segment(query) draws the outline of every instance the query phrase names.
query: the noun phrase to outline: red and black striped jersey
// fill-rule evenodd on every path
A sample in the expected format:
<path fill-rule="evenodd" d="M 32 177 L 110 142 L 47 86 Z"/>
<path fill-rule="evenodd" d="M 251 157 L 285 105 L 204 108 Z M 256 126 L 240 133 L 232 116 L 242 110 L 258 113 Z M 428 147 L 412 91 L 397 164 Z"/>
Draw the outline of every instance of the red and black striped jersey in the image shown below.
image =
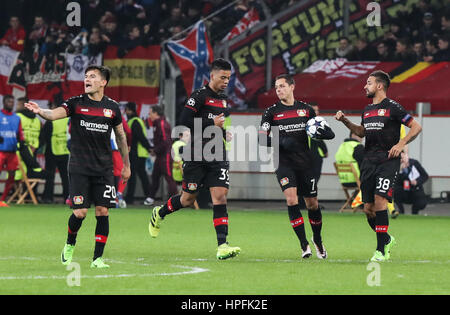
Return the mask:
<path fill-rule="evenodd" d="M 381 103 L 367 105 L 364 110 L 361 117 L 361 124 L 364 128 L 365 132 L 365 154 L 367 158 L 381 161 L 387 159 L 388 151 L 400 141 L 400 132 L 401 124 L 409 126 L 413 119 L 413 117 L 398 103 L 386 97 Z"/>
<path fill-rule="evenodd" d="M 90 99 L 86 93 L 82 95 L 70 98 L 61 105 L 66 111 L 67 115 L 71 120 L 71 136 L 69 166 L 69 173 L 75 173 L 96 176 L 104 176 L 113 171 L 111 140 L 111 136 L 112 128 L 122 123 L 122 115 L 118 103 L 106 96 L 103 97 L 101 101 L 95 101 Z"/>
<path fill-rule="evenodd" d="M 268 135 L 274 127 L 279 129 L 279 143 L 283 142 L 283 138 L 292 138 L 292 143 L 295 143 L 295 148 L 289 151 L 284 150 L 280 145 L 280 150 L 279 163 L 293 168 L 306 169 L 312 167 L 312 157 L 308 141 L 308 137 L 306 131 L 306 125 L 308 120 L 316 116 L 314 109 L 305 102 L 295 100 L 293 105 L 285 105 L 279 101 L 270 107 L 266 109 L 262 116 L 260 128 L 260 132 L 264 133 Z"/>

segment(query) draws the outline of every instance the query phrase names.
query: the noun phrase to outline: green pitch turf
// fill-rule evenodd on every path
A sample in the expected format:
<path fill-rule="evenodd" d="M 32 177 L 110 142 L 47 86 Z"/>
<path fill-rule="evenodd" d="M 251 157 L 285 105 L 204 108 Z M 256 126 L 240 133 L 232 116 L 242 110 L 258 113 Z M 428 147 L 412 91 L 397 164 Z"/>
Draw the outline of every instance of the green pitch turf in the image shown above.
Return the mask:
<path fill-rule="evenodd" d="M 104 256 L 111 268 L 107 270 L 93 270 L 89 268 L 94 249 L 95 214 L 92 208 L 79 233 L 73 261 L 79 265 L 68 271 L 60 262 L 60 254 L 65 242 L 70 211 L 64 206 L 12 206 L 0 209 L 0 294 L 84 294 L 225 295 L 370 294 L 450 294 L 450 217 L 403 216 L 390 222 L 390 232 L 396 237 L 398 244 L 393 248 L 391 261 L 376 265 L 368 263 L 376 246 L 374 232 L 370 230 L 363 214 L 342 214 L 330 212 L 323 212 L 323 237 L 329 256 L 329 260 L 321 261 L 314 256 L 308 260 L 300 259 L 300 248 L 285 211 L 257 211 L 235 210 L 229 211 L 229 243 L 243 250 L 238 257 L 224 261 L 215 260 L 216 243 L 211 210 L 182 210 L 165 218 L 158 239 L 152 239 L 147 232 L 150 209 L 112 209 L 110 213 L 110 232 Z M 311 239 L 311 231 L 306 214 L 304 210 L 307 234 Z"/>

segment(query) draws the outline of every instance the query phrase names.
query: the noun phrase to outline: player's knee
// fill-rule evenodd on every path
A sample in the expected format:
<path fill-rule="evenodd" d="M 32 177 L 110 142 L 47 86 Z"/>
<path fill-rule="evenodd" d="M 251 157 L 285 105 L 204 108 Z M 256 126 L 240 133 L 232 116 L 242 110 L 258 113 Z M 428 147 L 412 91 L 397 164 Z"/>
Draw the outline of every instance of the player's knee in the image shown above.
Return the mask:
<path fill-rule="evenodd" d="M 384 197 L 377 195 L 375 195 L 374 210 L 386 210 L 387 208 L 388 200 Z"/>
<path fill-rule="evenodd" d="M 188 207 L 194 204 L 194 202 L 196 199 L 196 194 L 192 194 L 183 192 L 181 196 L 180 201 L 183 207 Z"/>
<path fill-rule="evenodd" d="M 217 195 L 213 197 L 212 196 L 212 200 L 213 204 L 218 204 L 220 205 L 225 204 L 227 203 L 227 199 L 225 194 L 221 195 Z"/>
<path fill-rule="evenodd" d="M 317 198 L 305 198 L 305 202 L 307 209 L 315 210 L 319 208 L 318 202 Z"/>
<path fill-rule="evenodd" d="M 74 211 L 73 209 L 73 214 L 74 214 L 76 218 L 81 219 L 86 217 L 87 215 L 87 211 L 89 210 L 85 209 L 75 209 Z"/>
<path fill-rule="evenodd" d="M 286 196 L 286 201 L 288 206 L 293 206 L 298 204 L 298 197 L 295 195 L 290 195 Z"/>
<path fill-rule="evenodd" d="M 104 207 L 96 207 L 95 211 L 95 215 L 98 216 L 106 216 L 110 213 L 108 213 L 108 208 Z"/>
<path fill-rule="evenodd" d="M 376 216 L 376 214 L 374 208 L 374 203 L 365 203 L 364 206 L 363 210 L 367 217 L 372 218 Z"/>

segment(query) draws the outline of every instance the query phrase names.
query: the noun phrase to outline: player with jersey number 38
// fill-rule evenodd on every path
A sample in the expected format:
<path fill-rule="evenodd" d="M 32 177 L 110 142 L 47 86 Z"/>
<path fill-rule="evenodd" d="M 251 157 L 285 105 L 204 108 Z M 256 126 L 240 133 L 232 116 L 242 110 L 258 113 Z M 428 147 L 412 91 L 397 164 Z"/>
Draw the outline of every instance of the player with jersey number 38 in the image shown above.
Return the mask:
<path fill-rule="evenodd" d="M 389 75 L 383 71 L 377 70 L 370 74 L 364 88 L 367 97 L 372 99 L 372 104 L 367 105 L 362 113 L 360 125 L 354 124 L 340 111 L 336 112 L 335 119 L 342 122 L 347 128 L 360 137 L 365 137 L 365 152 L 360 174 L 362 197 L 364 204 L 364 210 L 370 227 L 376 232 L 377 242 L 377 247 L 371 261 L 387 261 L 390 257 L 392 248 L 395 244 L 395 238 L 388 233 L 389 222 L 387 204 L 392 201 L 393 187 L 400 165 L 400 155 L 406 145 L 415 139 L 422 129 L 419 123 L 399 104 L 386 96 L 390 83 Z M 402 123 L 411 129 L 404 138 L 400 139 L 400 127 Z"/>
<path fill-rule="evenodd" d="M 122 178 L 125 183 L 131 175 L 126 136 L 123 128 L 121 111 L 117 102 L 104 95 L 104 90 L 110 78 L 110 70 L 103 66 L 90 66 L 85 70 L 84 88 L 86 93 L 71 98 L 63 102 L 61 106 L 51 110 L 40 108 L 38 104 L 31 102 L 24 104 L 28 109 L 47 120 L 56 120 L 71 116 L 71 139 L 69 171 L 71 208 L 73 212 L 68 221 L 68 238 L 61 255 L 61 263 L 67 266 L 71 263 L 76 241 L 77 234 L 91 204 L 95 204 L 95 214 L 97 220 L 95 234 L 95 249 L 91 268 L 108 268 L 102 257 L 109 233 L 108 209 L 115 207 L 116 192 L 113 171 L 112 149 L 110 142 L 111 133 L 114 128 L 116 140 L 123 162 Z"/>

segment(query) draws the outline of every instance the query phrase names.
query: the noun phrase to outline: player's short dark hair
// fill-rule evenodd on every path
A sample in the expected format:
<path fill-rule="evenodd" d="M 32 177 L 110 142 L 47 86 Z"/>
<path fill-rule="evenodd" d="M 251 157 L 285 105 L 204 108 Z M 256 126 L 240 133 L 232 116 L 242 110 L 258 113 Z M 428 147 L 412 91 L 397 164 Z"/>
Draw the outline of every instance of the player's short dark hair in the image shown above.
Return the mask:
<path fill-rule="evenodd" d="M 154 113 L 159 114 L 157 115 L 162 116 L 164 115 L 164 111 L 163 107 L 158 105 L 153 105 L 155 106 L 151 106 L 151 111 Z"/>
<path fill-rule="evenodd" d="M 286 82 L 290 85 L 295 85 L 295 81 L 291 75 L 289 74 L 280 74 L 282 75 L 278 75 L 275 79 L 275 81 L 276 81 L 280 79 L 285 79 Z"/>
<path fill-rule="evenodd" d="M 377 70 L 373 72 L 369 75 L 375 77 L 376 81 L 376 82 L 381 83 L 384 85 L 384 89 L 386 90 L 389 88 L 390 84 L 390 78 L 389 74 L 381 70 Z"/>
<path fill-rule="evenodd" d="M 110 79 L 111 71 L 108 67 L 105 66 L 91 65 L 87 67 L 85 71 L 85 75 L 88 71 L 96 70 L 100 72 L 102 78 L 107 81 L 107 85 Z"/>
<path fill-rule="evenodd" d="M 222 70 L 231 71 L 231 63 L 226 60 L 222 58 L 218 58 L 213 61 L 211 65 L 211 71 L 216 70 Z"/>

